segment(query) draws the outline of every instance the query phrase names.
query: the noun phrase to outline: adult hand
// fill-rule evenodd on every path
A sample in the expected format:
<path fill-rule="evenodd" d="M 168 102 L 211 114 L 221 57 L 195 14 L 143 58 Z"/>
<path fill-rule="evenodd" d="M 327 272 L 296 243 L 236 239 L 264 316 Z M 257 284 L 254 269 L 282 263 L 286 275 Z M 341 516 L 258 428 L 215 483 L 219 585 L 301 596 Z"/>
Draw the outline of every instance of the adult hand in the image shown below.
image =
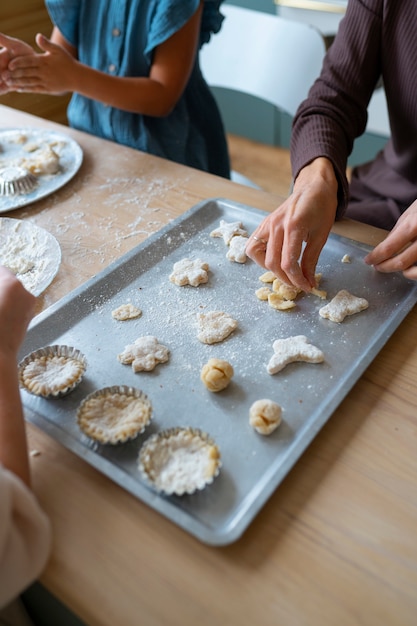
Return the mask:
<path fill-rule="evenodd" d="M 34 296 L 27 291 L 13 273 L 4 267 L 0 265 L 0 356 L 3 355 L 14 360 L 25 335 L 27 327 L 33 315 L 36 300 Z M 13 360 L 10 365 L 13 366 Z"/>
<path fill-rule="evenodd" d="M 14 57 L 35 54 L 35 52 L 30 45 L 18 39 L 7 36 L 0 32 L 0 95 L 12 90 L 4 81 L 3 77 L 3 73 L 7 71 L 8 66 L 10 62 Z"/>
<path fill-rule="evenodd" d="M 43 35 L 39 33 L 36 37 L 36 43 L 43 52 L 39 54 L 16 56 L 9 62 L 7 70 L 3 72 L 3 80 L 10 89 L 26 92 L 47 93 L 53 95 L 60 95 L 69 91 L 73 91 L 73 78 L 76 61 L 72 55 L 63 47 L 54 43 Z"/>
<path fill-rule="evenodd" d="M 416 199 L 400 217 L 394 227 L 385 240 L 376 246 L 372 252 L 368 254 L 365 258 L 366 263 L 374 266 L 376 270 L 386 273 L 401 271 L 405 277 L 417 281 L 417 201 Z"/>
<path fill-rule="evenodd" d="M 246 250 L 249 257 L 287 283 L 307 291 L 316 286 L 315 269 L 321 251 L 327 239 L 336 215 L 338 183 L 331 162 L 325 158 L 318 158 L 301 170 L 295 182 L 293 191 L 289 198 L 260 224 L 250 238 Z"/>

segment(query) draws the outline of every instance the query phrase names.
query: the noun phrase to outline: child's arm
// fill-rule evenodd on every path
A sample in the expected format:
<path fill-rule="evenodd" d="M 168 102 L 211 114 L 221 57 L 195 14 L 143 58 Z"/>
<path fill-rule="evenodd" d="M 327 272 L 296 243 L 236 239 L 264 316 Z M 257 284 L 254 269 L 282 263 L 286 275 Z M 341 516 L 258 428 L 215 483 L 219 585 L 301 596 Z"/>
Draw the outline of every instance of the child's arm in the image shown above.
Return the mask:
<path fill-rule="evenodd" d="M 0 266 L 0 464 L 16 475 L 29 486 L 30 478 L 24 419 L 19 389 L 17 367 L 17 355 L 19 347 L 23 340 L 27 326 L 32 316 L 35 299 L 9 270 Z"/>
<path fill-rule="evenodd" d="M 21 91 L 55 94 L 66 92 L 75 92 L 119 109 L 151 116 L 162 117 L 170 113 L 180 97 L 187 83 L 194 64 L 195 56 L 197 52 L 203 3 L 201 2 L 199 8 L 186 24 L 168 40 L 156 48 L 152 65 L 148 77 L 116 77 L 93 69 L 75 60 L 76 52 L 55 28 L 51 41 L 39 34 L 36 40 L 44 54 L 16 58 L 9 63 L 7 72 L 3 72 L 3 78 L 8 86 Z"/>

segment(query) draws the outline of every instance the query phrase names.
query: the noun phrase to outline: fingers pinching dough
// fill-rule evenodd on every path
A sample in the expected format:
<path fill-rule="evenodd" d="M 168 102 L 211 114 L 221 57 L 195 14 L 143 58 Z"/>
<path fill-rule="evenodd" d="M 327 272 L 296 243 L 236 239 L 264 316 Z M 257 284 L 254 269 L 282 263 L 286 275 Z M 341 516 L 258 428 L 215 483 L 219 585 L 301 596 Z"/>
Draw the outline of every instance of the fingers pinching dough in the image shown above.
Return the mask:
<path fill-rule="evenodd" d="M 272 400 L 266 399 L 261 399 L 254 402 L 250 408 L 249 413 L 249 423 L 259 434 L 268 435 L 272 433 L 280 424 L 282 419 L 282 410 L 280 406 Z"/>
<path fill-rule="evenodd" d="M 227 361 L 216 358 L 210 358 L 206 364 L 202 367 L 200 378 L 210 392 L 218 392 L 226 388 L 229 384 L 234 374 L 233 366 Z"/>

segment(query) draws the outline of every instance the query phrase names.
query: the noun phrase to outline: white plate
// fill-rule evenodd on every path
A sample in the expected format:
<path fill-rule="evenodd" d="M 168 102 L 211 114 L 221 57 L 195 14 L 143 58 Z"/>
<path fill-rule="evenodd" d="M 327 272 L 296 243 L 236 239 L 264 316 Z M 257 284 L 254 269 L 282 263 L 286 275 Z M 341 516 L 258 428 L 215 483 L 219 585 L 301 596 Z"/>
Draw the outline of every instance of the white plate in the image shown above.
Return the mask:
<path fill-rule="evenodd" d="M 8 267 L 31 293 L 36 296 L 40 295 L 49 285 L 58 272 L 61 260 L 61 248 L 56 238 L 47 231 L 30 222 L 10 218 L 0 217 L 0 264 Z"/>
<path fill-rule="evenodd" d="M 31 157 L 27 149 L 31 145 L 37 145 L 42 146 L 50 144 L 58 155 L 60 168 L 57 174 L 49 175 L 38 175 L 38 186 L 29 193 L 10 195 L 0 195 L 0 213 L 6 212 L 20 208 L 46 197 L 59 189 L 72 179 L 81 166 L 83 155 L 81 147 L 72 138 L 65 134 L 46 129 L 22 128 L 0 130 L 0 168 L 17 163 L 20 159 Z"/>

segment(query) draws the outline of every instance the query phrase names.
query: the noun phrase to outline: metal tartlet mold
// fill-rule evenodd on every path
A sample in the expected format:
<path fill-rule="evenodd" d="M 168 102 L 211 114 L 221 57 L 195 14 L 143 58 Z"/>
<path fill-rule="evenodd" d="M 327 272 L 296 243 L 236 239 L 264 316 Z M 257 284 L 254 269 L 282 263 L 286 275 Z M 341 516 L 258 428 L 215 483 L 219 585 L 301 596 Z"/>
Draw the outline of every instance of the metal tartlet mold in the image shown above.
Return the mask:
<path fill-rule="evenodd" d="M 138 460 L 138 467 L 146 483 L 156 491 L 166 495 L 189 495 L 202 490 L 214 481 L 219 474 L 222 463 L 219 448 L 211 436 L 199 429 L 188 427 L 174 427 L 151 435 L 144 443 L 139 453 Z M 179 454 L 186 455 L 188 450 L 192 459 L 189 469 L 189 475 L 185 477 L 180 474 L 186 471 L 188 461 L 174 457 Z M 165 484 L 162 475 L 170 471 L 174 473 L 171 484 Z M 204 469 L 204 463 L 207 471 L 200 473 L 196 470 L 196 461 L 199 454 L 202 465 L 200 469 Z"/>
<path fill-rule="evenodd" d="M 20 387 L 32 394 L 38 396 L 55 398 L 64 396 L 70 393 L 80 384 L 87 367 L 87 360 L 84 354 L 79 350 L 73 347 L 64 345 L 49 345 L 32 352 L 23 358 L 18 365 L 18 375 Z M 57 372 L 57 382 L 51 384 L 48 380 L 44 383 L 38 381 L 31 381 L 27 371 L 29 367 L 37 363 L 46 365 L 48 361 L 53 363 L 57 361 L 61 363 L 68 363 L 72 362 L 78 370 L 69 381 L 59 381 L 59 372 Z M 53 382 L 53 375 L 48 375 L 48 379 L 52 378 Z"/>
<path fill-rule="evenodd" d="M 0 195 L 3 196 L 24 195 L 32 192 L 38 184 L 38 178 L 30 172 L 24 168 L 17 166 L 10 166 L 5 168 L 0 169 Z"/>
<path fill-rule="evenodd" d="M 77 422 L 81 431 L 91 439 L 102 444 L 121 444 L 133 439 L 142 434 L 152 419 L 152 403 L 146 394 L 139 388 L 123 385 L 102 388 L 90 393 L 81 403 L 77 411 Z M 137 410 L 136 414 L 128 411 L 129 403 L 136 406 Z"/>

